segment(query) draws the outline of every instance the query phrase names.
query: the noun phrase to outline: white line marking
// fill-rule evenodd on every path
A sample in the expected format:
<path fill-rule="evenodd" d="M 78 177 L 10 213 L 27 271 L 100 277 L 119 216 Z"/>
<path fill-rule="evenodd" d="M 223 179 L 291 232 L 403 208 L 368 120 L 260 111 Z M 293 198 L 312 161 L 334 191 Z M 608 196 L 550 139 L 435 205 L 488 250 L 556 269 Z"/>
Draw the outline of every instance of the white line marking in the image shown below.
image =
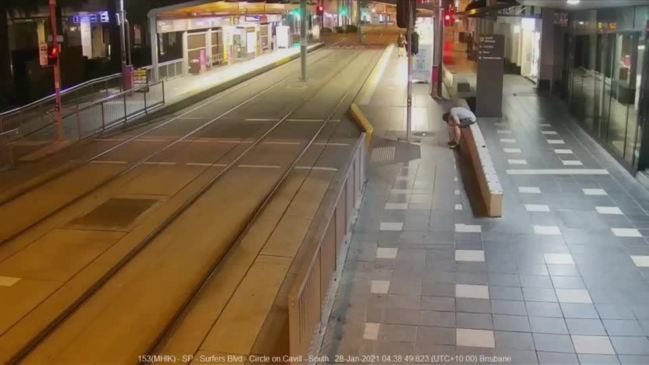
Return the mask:
<path fill-rule="evenodd" d="M 21 280 L 20 278 L 5 276 L 0 276 L 0 286 L 5 287 L 10 287 L 14 285 Z"/>
<path fill-rule="evenodd" d="M 148 138 L 144 137 L 146 138 L 139 138 L 134 140 L 134 141 L 139 142 L 152 142 L 157 143 L 166 142 L 172 139 L 170 138 Z"/>
<path fill-rule="evenodd" d="M 189 166 L 205 166 L 210 167 L 214 166 L 215 167 L 226 167 L 227 165 L 228 164 L 218 163 L 210 163 L 192 162 L 187 162 L 186 165 Z"/>
<path fill-rule="evenodd" d="M 337 168 L 321 166 L 295 166 L 295 169 L 311 170 L 328 171 L 338 171 L 338 169 Z"/>
<path fill-rule="evenodd" d="M 573 151 L 570 149 L 554 149 L 554 152 L 557 154 L 573 154 Z"/>
<path fill-rule="evenodd" d="M 577 160 L 562 160 L 562 164 L 565 166 L 583 166 L 583 164 L 581 161 Z"/>
<path fill-rule="evenodd" d="M 175 165 L 178 163 L 174 162 L 166 162 L 150 161 L 146 161 L 142 164 L 149 165 Z"/>
<path fill-rule="evenodd" d="M 324 120 L 322 119 L 287 119 L 287 121 L 292 122 L 324 122 Z"/>
<path fill-rule="evenodd" d="M 245 121 L 250 122 L 275 122 L 279 120 L 280 119 L 272 118 L 246 118 Z"/>
<path fill-rule="evenodd" d="M 606 170 L 602 169 L 509 169 L 505 171 L 509 175 L 607 175 L 610 173 Z"/>
<path fill-rule="evenodd" d="M 92 160 L 91 163 L 98 164 L 126 164 L 129 162 L 125 161 L 107 160 Z"/>
<path fill-rule="evenodd" d="M 237 166 L 241 168 L 270 168 L 268 169 L 275 168 L 279 168 L 282 166 L 276 165 L 264 165 L 246 164 L 241 164 Z"/>
<path fill-rule="evenodd" d="M 293 141 L 265 141 L 264 144 L 275 145 L 298 145 L 302 144 L 301 142 Z"/>
<path fill-rule="evenodd" d="M 336 146 L 340 147 L 345 146 L 349 146 L 349 144 L 347 143 L 329 142 L 315 142 L 314 145 L 323 146 Z"/>

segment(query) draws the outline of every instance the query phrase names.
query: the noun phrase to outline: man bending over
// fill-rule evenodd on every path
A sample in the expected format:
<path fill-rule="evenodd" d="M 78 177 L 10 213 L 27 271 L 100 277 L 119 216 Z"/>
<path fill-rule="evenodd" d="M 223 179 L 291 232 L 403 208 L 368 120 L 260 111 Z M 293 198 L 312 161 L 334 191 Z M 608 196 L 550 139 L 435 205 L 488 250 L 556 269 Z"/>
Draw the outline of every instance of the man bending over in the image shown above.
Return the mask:
<path fill-rule="evenodd" d="M 458 148 L 461 137 L 461 128 L 466 128 L 476 122 L 476 117 L 470 109 L 463 107 L 452 107 L 449 111 L 443 114 L 442 118 L 447 124 L 449 128 L 449 139 L 448 146 L 453 149 Z"/>

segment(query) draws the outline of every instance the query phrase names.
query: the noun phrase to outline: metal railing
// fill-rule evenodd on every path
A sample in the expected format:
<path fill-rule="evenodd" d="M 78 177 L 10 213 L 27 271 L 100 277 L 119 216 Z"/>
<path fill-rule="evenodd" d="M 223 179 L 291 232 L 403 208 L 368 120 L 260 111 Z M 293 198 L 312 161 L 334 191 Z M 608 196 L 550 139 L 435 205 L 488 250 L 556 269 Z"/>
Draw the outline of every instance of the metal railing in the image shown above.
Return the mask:
<path fill-rule="evenodd" d="M 175 77 L 183 75 L 185 73 L 183 69 L 183 59 L 178 59 L 169 61 L 158 64 L 159 74 L 159 80 L 166 80 L 171 79 Z M 151 65 L 144 67 L 151 72 L 153 66 Z"/>
<path fill-rule="evenodd" d="M 148 114 L 152 110 L 166 103 L 164 80 L 132 89 L 120 92 L 82 106 L 62 109 L 63 116 L 61 126 L 57 124 L 48 112 L 46 122 L 36 128 L 24 128 L 28 125 L 23 123 L 22 128 L 16 128 L 13 137 L 0 141 L 0 151 L 7 149 L 11 150 L 12 161 L 32 152 L 36 149 L 55 142 L 59 140 L 59 129 L 61 130 L 65 142 L 75 142 L 98 134 L 109 129 L 121 126 L 126 126 L 128 122 L 139 116 Z M 14 148 L 18 146 L 23 146 L 19 149 Z"/>
<path fill-rule="evenodd" d="M 62 104 L 63 110 L 80 109 L 96 101 L 125 92 L 122 72 L 84 82 L 61 91 Z M 0 113 L 0 132 L 17 129 L 23 134 L 28 134 L 50 123 L 52 119 L 50 115 L 55 108 L 55 95 L 50 95 L 17 108 Z M 184 74 L 183 59 L 178 59 L 159 64 L 160 74 L 160 80 L 167 80 Z M 142 67 L 150 71 L 153 66 Z"/>
<path fill-rule="evenodd" d="M 63 108 L 78 108 L 85 104 L 91 103 L 95 101 L 123 91 L 123 81 L 122 74 L 118 73 L 85 82 L 63 90 L 61 91 L 61 95 Z M 21 133 L 36 129 L 49 120 L 48 113 L 55 109 L 55 95 L 50 95 L 25 105 L 0 113 L 0 132 L 18 128 Z"/>

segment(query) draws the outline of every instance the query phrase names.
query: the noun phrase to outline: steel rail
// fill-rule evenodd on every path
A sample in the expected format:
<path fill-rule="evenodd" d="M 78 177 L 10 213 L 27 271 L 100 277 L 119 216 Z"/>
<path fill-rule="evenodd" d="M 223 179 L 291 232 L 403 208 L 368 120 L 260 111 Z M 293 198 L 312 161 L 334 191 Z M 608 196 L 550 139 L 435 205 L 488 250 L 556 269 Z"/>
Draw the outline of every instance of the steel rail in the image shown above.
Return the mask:
<path fill-rule="evenodd" d="M 227 164 L 221 171 L 207 182 L 170 215 L 166 218 L 131 250 L 93 284 L 85 290 L 83 294 L 61 313 L 43 330 L 10 359 L 9 363 L 18 363 L 62 323 L 78 309 L 81 305 L 98 291 L 118 272 L 143 250 L 150 243 L 199 199 L 218 181 L 251 151 L 260 144 L 274 131 L 288 120 L 292 114 L 307 103 L 331 81 L 337 77 L 340 70 L 313 92 L 311 97 L 304 100 L 284 115 L 234 159 Z M 196 293 L 192 293 L 187 303 L 183 304 L 178 314 L 179 315 Z M 230 110 L 233 111 L 249 101 L 247 100 Z M 351 56 L 348 65 L 358 58 Z M 318 135 L 326 123 L 326 122 L 318 129 Z M 220 118 L 230 112 L 225 112 L 215 119 Z M 177 316 L 175 316 L 170 320 L 170 324 L 174 322 Z M 309 146 L 317 136 L 316 134 L 310 141 Z M 197 287 L 197 291 L 203 285 L 204 281 Z M 204 125 L 194 130 L 203 130 Z M 162 333 L 167 332 L 167 327 L 164 328 Z M 293 164 L 286 171 L 290 172 Z M 346 65 L 340 69 L 345 70 Z M 306 149 L 301 152 L 301 157 Z M 355 51 L 355 55 L 361 51 Z"/>
<path fill-rule="evenodd" d="M 254 78 L 233 87 L 218 93 L 213 96 L 198 103 L 181 113 L 165 121 L 156 124 L 152 127 L 141 132 L 111 147 L 68 168 L 58 172 L 47 179 L 31 186 L 26 189 L 6 198 L 0 202 L 0 207 L 11 201 L 36 189 L 70 172 L 106 155 L 143 136 L 156 130 L 166 126 L 203 107 L 210 104 L 224 96 L 224 92 L 230 92 L 243 88 L 251 81 L 255 79 Z M 279 85 L 291 76 L 286 76 L 267 88 L 263 89 L 257 94 L 251 97 L 252 98 L 259 96 L 273 88 Z M 332 56 L 333 52 L 315 61 L 313 64 L 316 64 Z M 296 61 L 294 60 L 279 67 L 281 68 L 289 66 Z M 3 243 L 0 240 L 0 245 Z"/>

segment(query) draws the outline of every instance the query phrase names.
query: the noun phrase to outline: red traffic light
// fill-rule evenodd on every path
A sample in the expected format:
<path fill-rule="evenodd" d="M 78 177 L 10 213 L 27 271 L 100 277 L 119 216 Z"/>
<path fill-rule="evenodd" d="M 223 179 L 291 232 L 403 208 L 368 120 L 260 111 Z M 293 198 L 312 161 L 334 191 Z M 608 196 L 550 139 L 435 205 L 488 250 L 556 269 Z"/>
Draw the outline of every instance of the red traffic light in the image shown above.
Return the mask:
<path fill-rule="evenodd" d="M 59 45 L 57 44 L 49 44 L 48 47 L 47 55 L 48 61 L 48 65 L 53 66 L 57 64 L 61 50 Z"/>
<path fill-rule="evenodd" d="M 453 10 L 451 9 L 444 9 L 443 12 L 444 26 L 448 26 L 446 27 L 452 26 L 455 20 L 455 14 Z"/>
<path fill-rule="evenodd" d="M 316 9 L 317 15 L 322 15 L 324 11 L 324 7 L 322 5 L 318 5 Z"/>

